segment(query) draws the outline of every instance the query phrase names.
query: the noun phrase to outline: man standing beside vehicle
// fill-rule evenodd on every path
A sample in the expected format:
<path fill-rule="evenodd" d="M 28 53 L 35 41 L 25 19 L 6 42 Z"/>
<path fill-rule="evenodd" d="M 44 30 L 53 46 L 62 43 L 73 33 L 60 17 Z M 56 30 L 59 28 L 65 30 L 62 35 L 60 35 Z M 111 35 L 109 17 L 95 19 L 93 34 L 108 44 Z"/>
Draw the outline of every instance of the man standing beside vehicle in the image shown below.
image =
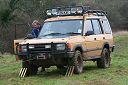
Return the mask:
<path fill-rule="evenodd" d="M 42 27 L 39 21 L 38 20 L 34 20 L 32 24 L 33 29 L 32 30 L 31 35 L 32 33 L 33 38 L 37 38 L 40 32 Z M 46 68 L 42 67 L 41 72 L 45 71 L 45 69 Z"/>
<path fill-rule="evenodd" d="M 31 35 L 32 33 L 33 38 L 37 38 L 39 34 L 42 27 L 39 21 L 35 20 L 34 20 L 32 24 L 33 29 L 32 30 Z"/>

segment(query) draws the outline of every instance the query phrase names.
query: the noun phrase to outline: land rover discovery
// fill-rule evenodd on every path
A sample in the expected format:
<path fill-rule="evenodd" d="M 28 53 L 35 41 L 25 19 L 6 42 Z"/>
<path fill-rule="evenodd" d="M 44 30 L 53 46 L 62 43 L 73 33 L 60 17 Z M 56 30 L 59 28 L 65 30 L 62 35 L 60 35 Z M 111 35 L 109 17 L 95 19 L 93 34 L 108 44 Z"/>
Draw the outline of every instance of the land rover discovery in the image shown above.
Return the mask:
<path fill-rule="evenodd" d="M 74 66 L 74 73 L 78 74 L 83 72 L 83 65 L 84 67 L 83 61 L 96 61 L 99 68 L 108 68 L 110 65 L 111 59 L 110 55 L 113 51 L 114 49 L 114 45 L 112 31 L 108 20 L 105 12 L 101 10 L 90 10 L 89 7 L 77 6 L 75 7 L 68 7 L 56 8 L 47 10 L 47 18 L 44 22 L 44 24 L 38 37 L 33 39 L 26 39 L 18 44 L 16 47 L 16 54 L 21 61 L 22 59 L 22 66 L 23 68 L 27 68 L 27 72 L 26 75 L 32 75 L 37 73 L 38 67 L 48 68 L 51 66 L 57 66 L 57 68 L 63 68 L 70 65 L 70 66 Z"/>

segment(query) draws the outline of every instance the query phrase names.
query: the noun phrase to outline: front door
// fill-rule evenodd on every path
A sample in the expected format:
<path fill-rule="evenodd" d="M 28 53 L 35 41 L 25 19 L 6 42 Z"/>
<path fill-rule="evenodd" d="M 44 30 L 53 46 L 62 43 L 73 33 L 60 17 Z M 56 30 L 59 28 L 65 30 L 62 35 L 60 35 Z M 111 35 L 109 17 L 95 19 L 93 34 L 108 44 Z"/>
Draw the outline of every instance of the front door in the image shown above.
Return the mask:
<path fill-rule="evenodd" d="M 86 34 L 85 39 L 86 50 L 85 54 L 87 59 L 93 59 L 95 57 L 99 57 L 101 54 L 101 50 L 102 52 L 101 48 L 100 48 L 103 43 L 103 41 L 102 40 L 104 35 L 102 33 L 104 32 L 102 32 L 100 24 L 98 19 L 89 19 L 87 20 L 86 20 L 85 24 L 86 22 L 86 32 L 85 32 L 87 35 Z M 93 33 L 88 35 L 88 31 L 89 32 L 91 32 Z"/>

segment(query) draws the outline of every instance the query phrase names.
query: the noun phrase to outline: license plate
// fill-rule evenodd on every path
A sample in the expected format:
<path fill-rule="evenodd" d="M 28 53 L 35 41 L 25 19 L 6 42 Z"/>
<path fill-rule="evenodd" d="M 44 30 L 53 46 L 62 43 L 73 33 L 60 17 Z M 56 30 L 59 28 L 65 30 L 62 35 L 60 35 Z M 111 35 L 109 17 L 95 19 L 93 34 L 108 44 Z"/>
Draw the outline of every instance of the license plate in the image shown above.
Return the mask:
<path fill-rule="evenodd" d="M 37 57 L 37 59 L 40 59 L 45 60 L 46 58 L 46 54 L 39 54 Z"/>

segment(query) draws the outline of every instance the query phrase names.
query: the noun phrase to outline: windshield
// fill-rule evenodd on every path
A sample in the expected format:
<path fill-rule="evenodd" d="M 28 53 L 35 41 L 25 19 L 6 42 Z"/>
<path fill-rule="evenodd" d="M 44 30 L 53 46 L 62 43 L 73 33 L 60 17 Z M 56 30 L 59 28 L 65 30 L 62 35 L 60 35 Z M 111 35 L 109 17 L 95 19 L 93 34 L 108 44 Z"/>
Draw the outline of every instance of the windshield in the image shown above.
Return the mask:
<path fill-rule="evenodd" d="M 44 24 L 39 35 L 39 37 L 50 36 L 56 36 L 72 34 L 76 35 L 77 33 L 79 36 L 82 32 L 83 24 L 83 20 L 65 20 L 61 21 L 57 21 L 49 22 L 44 23 Z"/>

